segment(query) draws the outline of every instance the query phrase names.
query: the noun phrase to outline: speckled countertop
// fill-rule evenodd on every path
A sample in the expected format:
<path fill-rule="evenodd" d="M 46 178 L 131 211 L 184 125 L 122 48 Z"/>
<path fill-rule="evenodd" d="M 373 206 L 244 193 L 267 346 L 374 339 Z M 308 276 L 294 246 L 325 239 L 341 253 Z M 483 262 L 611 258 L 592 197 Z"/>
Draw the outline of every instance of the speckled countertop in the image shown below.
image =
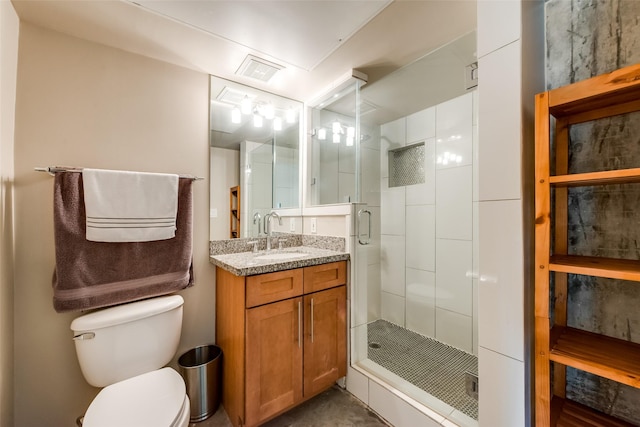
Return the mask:
<path fill-rule="evenodd" d="M 295 246 L 282 249 L 269 251 L 269 254 L 275 254 L 289 252 L 299 252 L 307 254 L 299 258 L 280 260 L 258 260 L 257 257 L 267 254 L 264 250 L 256 253 L 250 252 L 244 252 L 227 254 L 215 255 L 210 256 L 210 262 L 238 276 L 247 276 L 305 267 L 339 261 L 349 260 L 349 253 L 306 246 Z"/>

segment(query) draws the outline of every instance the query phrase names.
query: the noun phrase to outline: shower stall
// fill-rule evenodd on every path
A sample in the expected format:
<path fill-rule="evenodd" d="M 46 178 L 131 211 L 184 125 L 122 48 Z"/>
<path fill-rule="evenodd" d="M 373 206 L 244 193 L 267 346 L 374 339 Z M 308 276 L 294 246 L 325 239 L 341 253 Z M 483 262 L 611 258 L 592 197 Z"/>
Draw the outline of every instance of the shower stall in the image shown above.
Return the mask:
<path fill-rule="evenodd" d="M 478 345 L 477 298 L 478 227 L 476 83 L 467 70 L 475 70 L 475 32 L 465 36 L 376 82 L 365 86 L 356 81 L 332 100 L 312 109 L 310 192 L 313 204 L 353 202 L 354 237 L 351 243 L 352 275 L 350 298 L 350 364 L 459 425 L 476 426 L 478 416 Z M 354 140 L 348 140 L 347 135 L 353 132 Z"/>
<path fill-rule="evenodd" d="M 474 194 L 474 146 L 475 136 L 474 107 L 476 93 L 472 91 L 379 126 L 379 167 L 375 169 L 373 164 L 363 165 L 363 181 L 378 178 L 380 185 L 379 200 L 370 200 L 364 210 L 371 212 L 372 235 L 369 244 L 357 244 L 354 248 L 356 271 L 354 287 L 367 292 L 357 292 L 352 302 L 352 362 L 392 383 L 395 387 L 440 413 L 460 412 L 470 426 L 477 417 L 477 280 L 473 278 L 477 259 L 477 237 L 474 233 L 477 216 Z M 368 233 L 368 219 L 361 215 L 359 234 Z"/>

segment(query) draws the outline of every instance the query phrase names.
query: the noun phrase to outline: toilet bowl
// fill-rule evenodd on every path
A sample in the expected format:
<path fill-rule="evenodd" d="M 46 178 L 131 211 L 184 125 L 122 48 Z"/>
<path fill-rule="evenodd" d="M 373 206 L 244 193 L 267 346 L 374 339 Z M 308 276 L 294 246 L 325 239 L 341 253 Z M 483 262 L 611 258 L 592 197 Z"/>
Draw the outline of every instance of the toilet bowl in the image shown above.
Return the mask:
<path fill-rule="evenodd" d="M 188 427 L 190 415 L 190 405 L 183 378 L 174 369 L 164 366 L 170 362 L 177 349 L 181 330 L 183 298 L 174 295 L 136 302 L 101 310 L 78 317 L 71 324 L 79 362 L 83 375 L 89 384 L 103 388 L 89 406 L 82 422 L 82 427 Z"/>

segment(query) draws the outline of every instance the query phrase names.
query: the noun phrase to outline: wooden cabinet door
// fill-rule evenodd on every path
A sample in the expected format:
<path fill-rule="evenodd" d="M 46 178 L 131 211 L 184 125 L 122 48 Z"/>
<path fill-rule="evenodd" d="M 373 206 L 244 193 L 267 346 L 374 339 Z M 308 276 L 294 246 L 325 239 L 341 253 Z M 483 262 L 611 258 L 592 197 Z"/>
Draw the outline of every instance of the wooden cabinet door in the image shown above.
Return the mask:
<path fill-rule="evenodd" d="M 246 401 L 246 425 L 255 426 L 275 414 L 302 401 L 302 321 L 303 316 L 302 297 L 297 297 L 246 310 Z"/>
<path fill-rule="evenodd" d="M 306 398 L 327 389 L 338 379 L 346 375 L 346 286 L 338 287 L 304 296 L 305 326 L 304 353 L 304 397 Z"/>

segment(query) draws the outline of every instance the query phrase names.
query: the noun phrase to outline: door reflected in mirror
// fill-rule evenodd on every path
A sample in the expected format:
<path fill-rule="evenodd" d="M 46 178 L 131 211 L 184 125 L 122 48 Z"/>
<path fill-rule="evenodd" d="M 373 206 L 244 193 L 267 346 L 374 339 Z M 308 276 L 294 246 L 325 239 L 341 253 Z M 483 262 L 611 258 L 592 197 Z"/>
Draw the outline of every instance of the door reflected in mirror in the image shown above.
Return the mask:
<path fill-rule="evenodd" d="M 264 234 L 261 218 L 274 209 L 300 208 L 301 193 L 300 182 L 300 152 L 302 103 L 211 75 L 210 99 L 210 240 L 217 240 L 240 237 L 257 237 Z"/>

